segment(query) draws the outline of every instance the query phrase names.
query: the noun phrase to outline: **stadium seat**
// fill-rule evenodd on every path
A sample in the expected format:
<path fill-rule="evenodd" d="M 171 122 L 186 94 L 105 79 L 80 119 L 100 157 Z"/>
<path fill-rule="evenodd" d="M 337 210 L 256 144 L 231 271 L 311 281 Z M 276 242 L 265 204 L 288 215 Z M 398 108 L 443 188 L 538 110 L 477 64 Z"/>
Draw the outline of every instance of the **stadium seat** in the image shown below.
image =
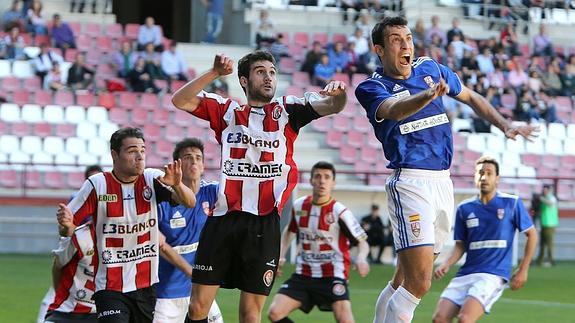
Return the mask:
<path fill-rule="evenodd" d="M 86 141 L 83 139 L 72 137 L 73 138 L 68 138 L 66 139 L 65 148 L 67 153 L 73 155 L 78 156 L 83 154 L 86 153 Z"/>
<path fill-rule="evenodd" d="M 98 130 L 97 125 L 92 123 L 88 121 L 77 124 L 77 125 L 76 131 L 77 129 L 76 137 L 88 140 L 89 139 L 98 137 Z"/>
<path fill-rule="evenodd" d="M 34 92 L 34 103 L 39 105 L 41 106 L 45 106 L 53 103 L 52 97 L 52 93 L 50 91 L 46 90 L 37 90 L 35 91 Z"/>
<path fill-rule="evenodd" d="M 83 34 L 87 35 L 94 38 L 100 36 L 102 33 L 102 29 L 101 24 L 97 23 L 92 23 L 88 22 L 83 25 Z"/>
<path fill-rule="evenodd" d="M 364 134 L 370 133 L 372 131 L 372 127 L 370 123 L 366 117 L 358 113 L 357 112 L 355 116 L 353 119 L 353 129 L 354 129 L 363 133 Z"/>
<path fill-rule="evenodd" d="M 489 147 L 490 152 L 499 153 L 506 151 L 505 142 L 505 138 L 500 136 L 490 135 L 488 135 L 487 138 L 486 147 Z"/>
<path fill-rule="evenodd" d="M 499 135 L 499 136 L 503 141 L 506 147 L 506 151 L 518 153 L 524 153 L 525 151 L 525 140 L 524 138 L 519 136 L 514 139 L 516 140 L 507 140 L 503 135 Z M 488 147 L 490 147 L 489 144 Z"/>
<path fill-rule="evenodd" d="M 176 109 L 173 104 L 171 100 L 171 96 L 169 95 L 164 95 L 162 99 L 161 106 L 163 108 L 168 110 L 169 111 Z"/>
<path fill-rule="evenodd" d="M 560 182 L 557 189 L 557 197 L 559 200 L 563 200 L 567 201 L 572 199 L 573 197 L 573 187 L 570 185 L 566 183 Z"/>
<path fill-rule="evenodd" d="M 155 145 L 155 149 L 154 152 L 159 155 L 159 156 L 168 158 L 171 156 L 173 148 L 173 144 L 168 141 L 164 140 L 158 140 Z"/>
<path fill-rule="evenodd" d="M 166 160 L 167 158 L 159 156 L 155 154 L 147 154 L 146 157 L 146 166 L 149 167 L 161 168 L 166 164 Z"/>
<path fill-rule="evenodd" d="M 10 62 L 9 60 L 5 60 L 1 59 L 0 62 L 0 78 L 5 78 L 11 76 L 12 74 Z"/>
<path fill-rule="evenodd" d="M 338 148 L 342 146 L 343 137 L 343 133 L 336 131 L 328 131 L 326 134 L 326 143 L 329 147 L 334 148 Z"/>
<path fill-rule="evenodd" d="M 351 120 L 345 116 L 335 115 L 333 118 L 333 122 L 332 126 L 334 130 L 342 132 L 348 132 L 351 127 L 350 122 Z"/>
<path fill-rule="evenodd" d="M 133 23 L 129 23 L 125 25 L 125 31 L 124 35 L 129 38 L 133 40 L 137 39 L 140 25 L 138 24 Z"/>
<path fill-rule="evenodd" d="M 72 93 L 67 91 L 57 91 L 55 94 L 54 99 L 54 103 L 59 105 L 64 106 L 74 105 L 74 97 Z"/>
<path fill-rule="evenodd" d="M 292 76 L 292 85 L 297 86 L 301 88 L 310 85 L 310 81 L 309 74 L 306 72 L 295 71 Z M 301 97 L 301 90 L 300 93 L 296 95 Z"/>
<path fill-rule="evenodd" d="M 566 138 L 564 141 L 564 151 L 566 155 L 575 155 L 575 139 L 573 138 Z"/>
<path fill-rule="evenodd" d="M 560 156 L 560 164 L 562 168 L 568 169 L 575 170 L 575 156 L 570 155 Z"/>
<path fill-rule="evenodd" d="M 516 171 L 516 167 L 508 165 L 504 163 L 503 162 L 500 166 L 500 176 L 505 177 L 516 177 L 517 175 Z"/>
<path fill-rule="evenodd" d="M 541 156 L 541 166 L 544 167 L 552 167 L 554 168 L 559 166 L 560 159 L 561 158 L 555 155 L 545 154 Z"/>
<path fill-rule="evenodd" d="M 562 139 L 566 137 L 566 130 L 564 125 L 560 123 L 550 123 L 548 126 L 548 137 L 551 138 Z"/>
<path fill-rule="evenodd" d="M 98 105 L 101 106 L 102 106 L 108 109 L 114 108 L 116 104 L 114 95 L 115 94 L 106 92 L 107 93 L 101 93 L 98 98 Z"/>
<path fill-rule="evenodd" d="M 72 124 L 76 124 L 84 122 L 86 119 L 86 111 L 83 106 L 71 105 L 73 106 L 68 106 L 65 110 L 65 121 Z"/>
<path fill-rule="evenodd" d="M 104 140 L 109 141 L 112 134 L 119 129 L 117 125 L 115 124 L 107 123 L 103 123 L 105 124 L 100 125 L 98 132 L 98 137 Z"/>
<path fill-rule="evenodd" d="M 32 154 L 32 163 L 36 165 L 52 165 L 53 163 L 53 157 L 52 155 L 42 151 L 38 151 L 38 152 Z"/>
<path fill-rule="evenodd" d="M 302 47 L 307 48 L 309 43 L 309 35 L 305 32 L 296 32 L 293 37 L 293 38 L 292 42 Z"/>
<path fill-rule="evenodd" d="M 26 104 L 22 106 L 21 117 L 22 121 L 32 123 L 36 123 L 42 121 L 42 111 L 40 106 L 36 104 Z"/>
<path fill-rule="evenodd" d="M 30 135 L 30 123 L 24 122 L 19 122 L 15 123 L 12 123 L 11 130 L 11 134 L 17 136 L 17 137 L 21 137 Z"/>
<path fill-rule="evenodd" d="M 50 136 L 44 138 L 43 144 L 43 148 L 42 150 L 53 155 L 57 155 L 63 153 L 64 151 L 64 139 L 60 137 Z"/>
<path fill-rule="evenodd" d="M 62 107 L 63 106 L 55 105 L 48 105 L 43 108 L 43 118 L 45 122 L 58 124 L 56 123 L 63 123 L 65 120 L 64 115 L 64 111 Z"/>
<path fill-rule="evenodd" d="M 28 78 L 35 77 L 33 69 L 30 61 L 22 61 L 18 60 L 13 62 L 12 69 L 12 73 L 15 77 L 20 78 Z"/>
<path fill-rule="evenodd" d="M 327 117 L 323 117 L 315 120 L 311 122 L 311 125 L 313 129 L 319 132 L 326 132 L 331 128 L 332 118 Z"/>
<path fill-rule="evenodd" d="M 468 135 L 467 140 L 467 148 L 474 151 L 481 152 L 485 151 L 486 147 L 485 142 L 485 136 L 482 134 L 478 134 L 472 133 Z"/>
<path fill-rule="evenodd" d="M 334 33 L 332 36 L 331 40 L 333 44 L 334 43 L 341 42 L 345 44 L 346 42 L 347 44 L 347 37 L 345 34 L 341 33 Z"/>
<path fill-rule="evenodd" d="M 32 130 L 34 135 L 42 138 L 45 137 L 52 135 L 52 126 L 48 123 L 45 122 L 35 123 Z"/>
<path fill-rule="evenodd" d="M 347 135 L 347 142 L 350 146 L 358 148 L 364 146 L 364 137 L 365 137 L 364 133 L 363 133 L 359 131 L 350 130 Z"/>
<path fill-rule="evenodd" d="M 353 74 L 352 75 L 352 85 L 353 87 L 357 87 L 357 85 L 366 79 L 367 79 L 367 76 L 363 74 L 355 73 Z"/>
<path fill-rule="evenodd" d="M 108 112 L 105 107 L 97 106 L 90 106 L 87 110 L 86 118 L 89 122 L 97 124 L 107 123 L 109 119 L 108 118 Z"/>
<path fill-rule="evenodd" d="M 78 34 L 80 35 L 76 35 L 76 46 L 79 51 L 84 51 L 84 52 L 88 51 L 92 49 L 92 39 L 90 36 L 83 34 Z"/>
<path fill-rule="evenodd" d="M 144 109 L 138 108 L 133 110 L 132 111 L 130 121 L 132 123 L 139 126 L 143 126 L 148 123 L 148 117 L 149 111 Z"/>
<path fill-rule="evenodd" d="M 39 188 L 41 185 L 41 176 L 40 172 L 36 170 L 29 169 L 25 171 L 24 176 L 25 181 L 23 185 L 27 188 L 34 188 L 32 189 Z"/>
<path fill-rule="evenodd" d="M 305 55 L 303 47 L 301 45 L 293 43 L 289 43 L 291 44 L 288 44 L 288 50 L 290 55 L 295 61 L 300 62 L 304 59 L 304 55 Z"/>
<path fill-rule="evenodd" d="M 74 165 L 78 162 L 75 156 L 67 153 L 62 152 L 54 156 L 55 161 L 54 162 L 57 166 L 64 170 L 65 169 L 70 169 L 70 166 Z"/>
<path fill-rule="evenodd" d="M 114 108 L 110 110 L 109 111 L 109 117 L 110 121 L 117 124 L 122 125 L 128 124 L 129 122 L 128 112 L 122 108 Z"/>
<path fill-rule="evenodd" d="M 169 127 L 165 127 L 165 133 L 164 138 L 169 141 L 174 143 L 182 139 L 183 135 L 184 132 L 185 134 L 185 129 L 180 129 L 182 128 L 171 126 L 167 126 Z M 203 130 L 196 127 L 191 126 L 189 129 L 193 129 L 198 131 L 196 133 L 188 134 L 192 137 L 200 137 L 204 134 Z"/>
<path fill-rule="evenodd" d="M 170 111 L 162 109 L 156 109 L 152 111 L 152 116 L 154 123 L 161 126 L 165 126 L 169 124 L 170 122 Z"/>
<path fill-rule="evenodd" d="M 5 122 L 1 120 L 0 121 L 0 135 L 4 135 L 9 133 L 8 124 Z"/>
<path fill-rule="evenodd" d="M 113 161 L 111 155 L 112 154 L 105 154 L 107 155 L 102 155 L 100 158 L 100 162 L 99 164 L 103 166 L 111 166 L 113 165 Z"/>
<path fill-rule="evenodd" d="M 159 102 L 158 97 L 156 94 L 148 93 L 144 93 L 140 98 L 140 107 L 143 108 L 150 110 L 155 110 L 159 108 Z"/>
<path fill-rule="evenodd" d="M 558 155 L 562 155 L 564 154 L 563 149 L 563 143 L 561 139 L 551 138 L 547 138 L 545 141 L 545 153 L 549 154 Z"/>
<path fill-rule="evenodd" d="M 537 154 L 523 154 L 522 157 L 522 164 L 528 166 L 535 167 L 533 168 L 538 168 L 541 164 L 541 156 Z"/>
<path fill-rule="evenodd" d="M 463 153 L 462 158 L 463 156 L 462 162 L 463 160 L 464 164 L 468 164 L 473 165 L 470 175 L 474 173 L 474 165 L 476 160 L 482 156 L 482 153 L 470 150 L 464 150 Z"/>
<path fill-rule="evenodd" d="M 110 53 L 113 51 L 112 40 L 112 39 L 107 36 L 99 36 L 96 40 L 96 48 L 102 53 Z"/>
<path fill-rule="evenodd" d="M 348 74 L 344 73 L 335 73 L 332 78 L 332 80 L 344 82 L 346 84 L 350 83 L 349 82 L 349 78 Z"/>
<path fill-rule="evenodd" d="M 322 47 L 326 47 L 329 41 L 329 37 L 327 33 L 323 32 L 317 32 L 313 34 L 312 38 L 312 42 L 314 42 L 316 41 L 320 43 Z M 344 43 L 346 43 L 345 41 Z"/>
<path fill-rule="evenodd" d="M 1 80 L 1 88 L 6 91 L 14 91 L 20 89 L 21 85 L 20 86 L 20 81 L 17 77 L 9 76 Z"/>
<path fill-rule="evenodd" d="M 186 112 L 179 110 L 175 110 L 173 116 L 173 123 L 178 126 L 182 127 L 186 127 L 190 124 L 191 120 L 190 115 Z"/>
<path fill-rule="evenodd" d="M 352 164 L 356 162 L 357 158 L 357 149 L 353 147 L 345 145 L 340 146 L 340 159 L 345 163 Z"/>
<path fill-rule="evenodd" d="M 88 154 L 98 156 L 108 155 L 110 153 L 109 140 L 105 140 L 101 138 L 90 138 L 87 142 Z"/>
<path fill-rule="evenodd" d="M 111 23 L 113 24 L 109 24 L 105 25 L 105 35 L 113 39 L 118 39 L 123 37 L 123 29 L 121 24 L 117 23 Z"/>
<path fill-rule="evenodd" d="M 76 97 L 76 104 L 84 107 L 91 106 L 94 104 L 94 95 L 90 93 L 85 93 L 83 94 L 77 94 Z"/>
<path fill-rule="evenodd" d="M 138 107 L 138 98 L 136 93 L 130 92 L 121 92 L 119 98 L 119 105 L 121 108 L 128 109 L 137 109 Z"/>
<path fill-rule="evenodd" d="M 34 77 L 30 78 L 24 79 L 24 89 L 28 91 L 35 92 L 42 89 L 42 85 L 39 78 L 37 77 Z"/>
<path fill-rule="evenodd" d="M 3 135 L 1 136 L 0 137 L 0 152 L 5 153 L 11 153 L 12 151 L 16 151 L 20 149 L 20 141 L 18 137 L 13 135 Z"/>
<path fill-rule="evenodd" d="M 2 120 L 6 122 L 17 122 L 21 120 L 21 116 L 20 118 L 21 112 L 20 108 L 17 104 L 9 103 L 4 103 L 0 105 L 0 120 Z"/>
<path fill-rule="evenodd" d="M 12 102 L 19 105 L 23 105 L 29 103 L 31 103 L 31 101 L 29 97 L 29 92 L 26 90 L 21 89 L 14 91 L 11 102 Z"/>
<path fill-rule="evenodd" d="M 381 141 L 380 143 L 373 133 L 368 133 L 366 134 L 367 138 L 367 145 L 372 148 L 381 149 L 382 147 Z"/>
<path fill-rule="evenodd" d="M 158 125 L 154 123 L 149 123 L 145 125 L 144 124 L 143 130 L 146 140 L 152 141 L 156 141 L 162 138 L 161 131 L 161 127 Z M 181 138 L 181 134 L 179 134 L 179 138 Z M 169 138 L 165 138 L 169 140 L 171 140 Z M 167 127 L 170 128 L 174 128 L 172 127 Z M 166 136 L 167 137 L 167 133 Z"/>
<path fill-rule="evenodd" d="M 63 124 L 57 124 L 56 127 L 55 136 L 60 136 L 58 137 L 66 138 L 71 137 L 76 135 L 76 126 L 73 124 L 61 123 Z"/>
<path fill-rule="evenodd" d="M 376 163 L 380 154 L 378 149 L 372 148 L 367 146 L 363 146 L 360 150 L 360 160 L 374 164 L 375 163 Z"/>
<path fill-rule="evenodd" d="M 19 174 L 20 175 L 16 170 L 10 169 L 1 169 L 0 172 L 0 187 L 9 188 L 14 188 L 19 187 L 21 183 Z"/>
<path fill-rule="evenodd" d="M 281 58 L 279 66 L 280 72 L 286 74 L 293 74 L 296 70 L 296 64 L 294 59 L 290 57 L 283 57 L 285 58 Z"/>
<path fill-rule="evenodd" d="M 81 172 L 75 171 L 77 172 L 69 172 L 66 177 L 66 184 L 68 188 L 76 189 L 80 189 L 85 181 L 84 174 L 85 173 Z"/>

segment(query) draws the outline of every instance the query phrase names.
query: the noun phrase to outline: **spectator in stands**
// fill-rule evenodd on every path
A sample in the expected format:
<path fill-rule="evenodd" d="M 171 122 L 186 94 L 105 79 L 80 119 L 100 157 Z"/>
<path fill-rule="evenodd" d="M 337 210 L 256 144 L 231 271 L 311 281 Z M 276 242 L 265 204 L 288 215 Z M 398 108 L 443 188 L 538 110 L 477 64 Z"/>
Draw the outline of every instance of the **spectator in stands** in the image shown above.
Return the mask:
<path fill-rule="evenodd" d="M 370 39 L 371 35 L 371 30 L 372 26 L 369 22 L 369 16 L 365 13 L 361 13 L 355 24 L 356 28 L 361 28 L 363 33 L 363 35 L 366 39 Z"/>
<path fill-rule="evenodd" d="M 365 73 L 370 76 L 376 69 L 378 67 L 381 65 L 379 58 L 376 53 L 373 45 L 370 40 L 369 44 L 370 48 L 369 52 L 361 57 L 361 58 L 363 65 L 366 69 Z"/>
<path fill-rule="evenodd" d="M 42 84 L 44 84 L 44 79 L 48 72 L 52 70 L 53 66 L 56 64 L 60 64 L 64 62 L 64 59 L 58 54 L 50 50 L 47 44 L 43 43 L 40 47 L 40 54 L 31 62 L 35 70 L 35 74 L 39 77 Z"/>
<path fill-rule="evenodd" d="M 219 78 L 215 80 L 208 86 L 207 90 L 208 92 L 217 94 L 224 97 L 228 97 L 229 95 L 229 86 L 226 79 L 226 76 L 220 76 Z"/>
<path fill-rule="evenodd" d="M 358 17 L 358 14 L 361 10 L 363 8 L 363 4 L 359 1 L 355 0 L 341 0 L 340 3 L 340 7 L 343 12 L 343 24 L 347 23 L 349 19 L 348 14 L 348 9 L 354 9 L 356 12 L 355 17 L 354 15 L 353 21 L 357 21 Z"/>
<path fill-rule="evenodd" d="M 412 36 L 414 44 L 423 47 L 425 43 L 426 30 L 424 20 L 421 18 L 417 20 L 415 25 L 413 29 L 412 30 Z"/>
<path fill-rule="evenodd" d="M 555 265 L 553 254 L 554 254 L 554 242 L 555 230 L 559 223 L 558 214 L 557 199 L 553 193 L 551 185 L 543 185 L 543 191 L 540 197 L 541 205 L 541 224 L 540 243 L 539 254 L 537 260 L 537 265 L 542 265 L 544 258 L 544 252 L 547 251 L 547 257 L 551 266 Z"/>
<path fill-rule="evenodd" d="M 533 50 L 534 54 L 544 55 L 548 56 L 552 56 L 554 51 L 553 49 L 553 45 L 550 38 L 546 33 L 544 24 L 539 25 L 539 33 L 533 37 Z"/>
<path fill-rule="evenodd" d="M 334 67 L 330 62 L 330 57 L 325 53 L 321 55 L 320 62 L 314 67 L 313 84 L 323 88 L 330 82 L 334 75 L 336 71 Z"/>
<path fill-rule="evenodd" d="M 35 35 L 47 35 L 47 24 L 45 20 L 42 15 L 42 11 L 43 7 L 41 1 L 37 0 L 34 0 L 30 8 L 27 13 L 28 20 L 28 31 L 33 33 Z"/>
<path fill-rule="evenodd" d="M 495 68 L 493 62 L 493 57 L 491 51 L 488 47 L 484 47 L 481 52 L 481 54 L 477 55 L 476 59 L 478 67 L 480 72 L 486 75 L 488 75 L 492 74 L 495 70 Z"/>
<path fill-rule="evenodd" d="M 568 59 L 564 71 L 564 75 L 563 79 L 564 83 L 564 89 L 565 95 L 571 96 L 575 95 L 575 54 L 571 54 Z"/>
<path fill-rule="evenodd" d="M 537 110 L 537 103 L 535 99 L 532 95 L 530 91 L 526 90 L 523 90 L 521 95 L 517 102 L 516 107 L 513 112 L 514 114 L 514 119 L 520 121 L 530 122 L 535 121 L 540 119 L 540 116 Z"/>
<path fill-rule="evenodd" d="M 51 31 L 51 35 L 54 46 L 61 49 L 64 56 L 67 49 L 70 48 L 76 48 L 74 37 L 75 37 L 73 32 L 69 25 L 61 20 L 60 14 L 53 14 L 53 23 Z"/>
<path fill-rule="evenodd" d="M 323 49 L 320 42 L 314 40 L 311 50 L 307 51 L 303 64 L 302 62 L 301 71 L 306 72 L 310 75 L 310 80 L 313 78 L 315 67 L 320 61 L 321 57 L 324 53 Z"/>
<path fill-rule="evenodd" d="M 548 93 L 558 96 L 559 95 L 563 95 L 563 88 L 562 90 L 563 85 L 560 77 L 561 69 L 559 60 L 555 57 L 548 66 L 546 72 L 542 75 L 542 80 Z"/>
<path fill-rule="evenodd" d="M 256 33 L 255 35 L 256 49 L 259 49 L 263 47 L 269 47 L 276 39 L 276 34 L 274 30 L 274 26 L 273 23 L 269 17 L 269 13 L 267 10 L 263 10 L 260 12 L 260 16 L 256 24 Z"/>
<path fill-rule="evenodd" d="M 356 54 L 355 49 L 356 44 L 352 42 L 350 42 L 346 48 L 346 52 L 348 56 L 348 63 L 345 69 L 344 69 L 348 74 L 351 82 L 352 75 L 355 73 L 365 73 L 366 69 L 363 64 L 358 55 Z"/>
<path fill-rule="evenodd" d="M 118 77 L 125 78 L 135 65 L 135 63 L 138 57 L 137 53 L 133 51 L 131 41 L 123 41 L 121 45 L 121 49 L 113 54 L 111 64 L 117 72 Z"/>
<path fill-rule="evenodd" d="M 447 37 L 446 33 L 443 29 L 439 27 L 440 19 L 437 15 L 435 15 L 431 17 L 431 24 L 433 25 L 426 30 L 425 43 L 427 44 L 431 44 L 434 36 L 438 36 L 439 37 L 441 41 L 439 45 L 442 46 L 446 46 L 447 44 Z"/>
<path fill-rule="evenodd" d="M 202 0 L 207 9 L 207 30 L 203 42 L 210 43 L 214 43 L 222 30 L 225 0 Z"/>
<path fill-rule="evenodd" d="M 357 57 L 359 58 L 364 55 L 368 53 L 370 49 L 369 46 L 369 42 L 367 38 L 363 37 L 363 32 L 360 28 L 356 28 L 354 32 L 354 34 L 349 37 L 348 38 L 348 43 L 353 43 L 355 44 L 354 51 Z"/>
<path fill-rule="evenodd" d="M 328 50 L 329 62 L 334 69 L 336 73 L 342 73 L 345 71 L 348 64 L 348 56 L 344 48 L 344 44 L 341 42 L 336 42 L 334 46 Z"/>
<path fill-rule="evenodd" d="M 450 44 L 453 40 L 454 36 L 458 35 L 459 36 L 461 41 L 465 41 L 465 38 L 463 32 L 460 28 L 460 20 L 457 18 L 453 18 L 452 21 L 452 27 L 447 33 L 447 43 Z"/>
<path fill-rule="evenodd" d="M 50 71 L 49 71 L 44 79 L 44 83 L 43 85 L 46 90 L 58 91 L 66 88 L 66 80 L 61 72 L 60 68 L 60 64 L 54 62 Z"/>
<path fill-rule="evenodd" d="M 4 36 L 5 58 L 12 60 L 17 60 L 26 59 L 23 51 L 25 45 L 24 39 L 20 33 L 20 29 L 17 27 L 13 27 L 8 34 Z"/>
<path fill-rule="evenodd" d="M 518 48 L 518 37 L 516 33 L 514 23 L 510 22 L 501 30 L 500 36 L 500 42 L 506 53 L 510 57 L 520 55 Z"/>
<path fill-rule="evenodd" d="M 494 72 L 488 75 L 487 75 L 490 85 L 491 86 L 495 87 L 498 91 L 499 94 L 502 94 L 505 86 L 505 77 L 502 70 L 500 65 L 495 63 L 494 68 Z"/>
<path fill-rule="evenodd" d="M 75 91 L 78 90 L 88 90 L 93 86 L 95 71 L 87 66 L 86 66 L 84 53 L 77 53 L 75 61 L 68 71 L 67 84 L 69 88 Z"/>
<path fill-rule="evenodd" d="M 13 0 L 10 8 L 3 13 L 2 20 L 2 30 L 9 32 L 13 27 L 17 27 L 21 30 L 24 30 L 25 26 L 25 17 L 20 7 L 20 0 Z"/>
<path fill-rule="evenodd" d="M 473 47 L 465 43 L 462 39 L 462 35 L 458 34 L 454 34 L 451 41 L 448 46 L 452 48 L 453 48 L 453 53 L 456 60 L 457 66 L 460 66 L 465 53 L 465 51 L 473 51 L 474 49 Z M 479 57 L 477 60 L 479 65 Z"/>
<path fill-rule="evenodd" d="M 370 247 L 370 248 L 377 247 L 377 256 L 374 260 L 371 250 L 368 254 L 368 260 L 369 262 L 378 264 L 381 263 L 381 257 L 383 253 L 385 247 L 384 242 L 384 227 L 383 222 L 379 213 L 379 205 L 373 203 L 370 213 L 361 219 L 361 225 L 364 230 L 367 234 L 367 241 Z"/>
<path fill-rule="evenodd" d="M 162 42 L 163 36 L 162 30 L 160 26 L 156 25 L 153 17 L 147 17 L 144 24 L 140 26 L 138 33 L 137 44 L 137 51 L 143 51 L 147 44 L 152 43 L 154 46 L 154 50 L 161 53 L 164 49 Z"/>
<path fill-rule="evenodd" d="M 509 68 L 510 70 L 507 76 L 508 83 L 518 96 L 521 94 L 521 88 L 528 84 L 528 76 L 526 72 L 522 69 L 518 62 L 509 62 Z"/>
<path fill-rule="evenodd" d="M 494 54 L 493 56 L 494 66 L 498 66 L 501 67 L 501 70 L 506 72 L 508 71 L 507 66 L 508 60 L 509 62 L 509 57 L 505 52 L 504 48 L 500 46 L 496 46 L 493 50 L 493 47 L 491 50 Z"/>
<path fill-rule="evenodd" d="M 170 48 L 164 51 L 161 56 L 161 67 L 163 72 L 168 82 L 168 89 L 171 93 L 171 83 L 173 80 L 186 81 L 188 80 L 187 71 L 187 65 L 183 56 L 181 52 L 177 51 L 177 43 L 174 39 L 170 43 Z"/>
<path fill-rule="evenodd" d="M 131 89 L 135 92 L 159 93 L 160 89 L 155 86 L 153 78 L 152 78 L 145 61 L 143 57 L 139 57 L 136 62 L 134 67 L 128 74 L 127 79 L 130 85 Z"/>
<path fill-rule="evenodd" d="M 145 47 L 144 52 L 140 53 L 140 57 L 144 58 L 146 64 L 146 68 L 150 74 L 153 79 L 164 79 L 166 78 L 163 72 L 161 65 L 161 54 L 155 51 L 155 47 L 153 43 L 148 43 Z"/>
<path fill-rule="evenodd" d="M 289 50 L 288 45 L 287 47 L 285 36 L 281 33 L 280 32 L 277 36 L 276 40 L 272 43 L 270 49 L 270 53 L 273 55 L 277 65 L 279 66 L 280 64 L 280 60 L 284 57 L 290 57 Z"/>
<path fill-rule="evenodd" d="M 544 87 L 544 85 L 542 81 L 538 72 L 533 70 L 529 72 L 528 86 L 529 90 L 533 93 L 539 93 Z"/>
<path fill-rule="evenodd" d="M 538 111 L 541 117 L 548 123 L 561 123 L 561 120 L 558 119 L 556 111 L 556 96 L 552 95 L 550 99 L 544 91 L 540 91 L 536 98 L 538 105 Z"/>

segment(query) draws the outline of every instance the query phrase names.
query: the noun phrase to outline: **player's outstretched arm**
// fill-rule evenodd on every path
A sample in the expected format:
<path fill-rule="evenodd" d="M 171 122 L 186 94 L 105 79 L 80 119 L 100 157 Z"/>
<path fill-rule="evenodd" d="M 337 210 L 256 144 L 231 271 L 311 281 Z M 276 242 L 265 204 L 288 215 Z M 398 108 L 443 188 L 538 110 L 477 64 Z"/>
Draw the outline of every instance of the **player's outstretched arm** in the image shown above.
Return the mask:
<path fill-rule="evenodd" d="M 536 248 L 538 238 L 536 229 L 533 226 L 525 232 L 527 239 L 525 246 L 523 259 L 520 264 L 517 271 L 513 276 L 511 280 L 511 289 L 514 290 L 520 289 L 526 282 L 528 277 L 528 272 L 531 261 Z"/>
<path fill-rule="evenodd" d="M 449 87 L 443 78 L 439 82 L 432 87 L 415 95 L 408 96 L 400 99 L 390 98 L 381 103 L 378 108 L 376 114 L 377 121 L 385 119 L 391 120 L 400 121 L 409 117 L 416 113 L 426 106 L 432 101 L 438 97 L 445 95 L 449 92 Z"/>
<path fill-rule="evenodd" d="M 365 240 L 360 240 L 358 243 L 358 254 L 355 263 L 360 277 L 365 277 L 369 274 L 370 269 L 369 265 L 367 261 L 367 256 L 369 252 L 370 247 L 366 240 L 364 239 Z"/>
<path fill-rule="evenodd" d="M 73 233 L 76 227 L 73 222 L 73 215 L 70 209 L 66 204 L 59 203 L 57 213 L 57 219 L 59 226 L 59 232 L 61 236 L 72 236 Z"/>
<path fill-rule="evenodd" d="M 191 265 L 179 254 L 167 243 L 165 242 L 165 238 L 160 232 L 160 255 L 171 264 L 185 273 L 188 277 L 192 276 L 193 269 Z"/>
<path fill-rule="evenodd" d="M 176 91 L 172 97 L 172 102 L 176 108 L 189 112 L 193 112 L 202 100 L 197 96 L 202 90 L 219 77 L 233 73 L 233 60 L 223 54 L 217 54 L 214 59 L 213 66 L 211 69 L 189 82 L 177 91 Z"/>
<path fill-rule="evenodd" d="M 333 81 L 328 83 L 323 90 L 318 93 L 326 97 L 319 100 L 311 102 L 313 109 L 321 116 L 326 116 L 331 114 L 335 114 L 341 112 L 344 108 L 346 104 L 347 100 L 346 87 L 345 83 L 340 81 Z"/>
<path fill-rule="evenodd" d="M 540 128 L 528 125 L 524 126 L 514 126 L 509 122 L 483 97 L 478 93 L 462 85 L 462 89 L 460 93 L 456 98 L 457 100 L 470 106 L 475 112 L 475 113 L 488 121 L 497 127 L 510 139 L 515 139 L 517 135 L 520 135 L 526 139 L 531 141 L 536 136 Z"/>
<path fill-rule="evenodd" d="M 289 230 L 289 225 L 285 227 L 281 237 L 280 256 L 279 255 L 278 266 L 277 275 L 279 276 L 283 275 L 281 270 L 286 260 L 285 255 L 290 246 L 291 243 L 296 236 L 297 235 Z"/>
<path fill-rule="evenodd" d="M 457 240 L 455 245 L 450 255 L 440 266 L 436 268 L 433 275 L 435 279 L 440 279 L 446 274 L 447 274 L 451 266 L 461 259 L 461 258 L 465 252 L 465 247 L 462 241 Z"/>
<path fill-rule="evenodd" d="M 178 204 L 182 204 L 188 208 L 193 208 L 196 203 L 196 198 L 194 193 L 192 189 L 183 184 L 182 177 L 181 160 L 177 158 L 174 162 L 164 166 L 164 175 L 157 178 L 164 185 L 172 187 L 173 191 L 172 197 Z"/>

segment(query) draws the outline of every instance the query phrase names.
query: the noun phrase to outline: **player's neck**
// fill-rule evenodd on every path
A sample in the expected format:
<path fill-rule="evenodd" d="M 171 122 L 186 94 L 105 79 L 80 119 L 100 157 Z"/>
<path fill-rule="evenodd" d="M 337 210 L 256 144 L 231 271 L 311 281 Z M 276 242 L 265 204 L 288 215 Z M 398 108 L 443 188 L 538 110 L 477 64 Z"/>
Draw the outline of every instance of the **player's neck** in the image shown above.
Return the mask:
<path fill-rule="evenodd" d="M 491 192 L 486 194 L 480 193 L 479 197 L 480 201 L 484 204 L 488 204 L 495 196 L 496 194 L 496 190 L 494 190 Z"/>
<path fill-rule="evenodd" d="M 122 184 L 130 184 L 136 181 L 140 175 L 127 175 L 117 171 L 113 169 L 111 172 L 113 176 L 116 180 Z"/>
<path fill-rule="evenodd" d="M 318 205 L 320 206 L 324 205 L 328 203 L 332 200 L 332 197 L 330 195 L 324 196 L 319 196 L 313 195 L 312 198 L 312 202 L 314 205 Z"/>
<path fill-rule="evenodd" d="M 199 192 L 200 186 L 201 178 L 196 178 L 198 179 L 191 178 L 193 179 L 182 179 L 183 184 L 188 187 L 196 194 Z"/>
<path fill-rule="evenodd" d="M 271 102 L 270 100 L 263 100 L 259 98 L 253 98 L 249 97 L 251 98 L 247 98 L 247 104 L 251 107 L 263 107 Z"/>

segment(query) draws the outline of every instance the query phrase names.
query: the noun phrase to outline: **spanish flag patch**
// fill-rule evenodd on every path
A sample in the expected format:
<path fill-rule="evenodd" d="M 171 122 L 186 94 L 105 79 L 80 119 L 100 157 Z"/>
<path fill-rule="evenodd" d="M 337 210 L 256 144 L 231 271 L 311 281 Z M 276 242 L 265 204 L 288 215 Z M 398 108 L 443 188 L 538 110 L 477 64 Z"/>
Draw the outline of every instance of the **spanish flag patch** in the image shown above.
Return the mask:
<path fill-rule="evenodd" d="M 413 214 L 415 215 L 410 215 L 409 218 L 409 222 L 421 221 L 420 220 L 420 215 L 418 214 Z"/>

